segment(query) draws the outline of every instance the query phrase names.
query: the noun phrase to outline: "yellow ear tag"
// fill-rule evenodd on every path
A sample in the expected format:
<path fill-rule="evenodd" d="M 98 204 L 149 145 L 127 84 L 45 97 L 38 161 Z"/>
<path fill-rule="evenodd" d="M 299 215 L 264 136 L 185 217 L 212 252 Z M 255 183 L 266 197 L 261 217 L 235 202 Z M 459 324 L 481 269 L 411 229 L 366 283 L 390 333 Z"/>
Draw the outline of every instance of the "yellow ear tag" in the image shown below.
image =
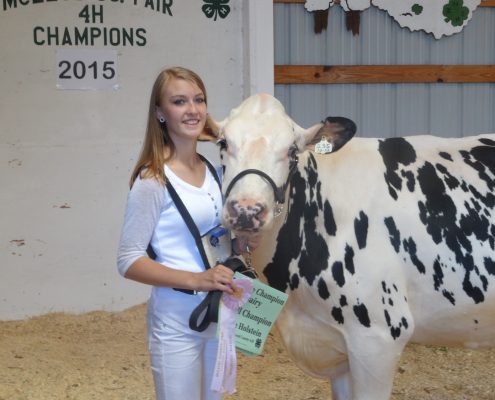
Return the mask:
<path fill-rule="evenodd" d="M 328 142 L 325 136 L 323 136 L 320 141 L 320 142 L 315 145 L 315 152 L 319 154 L 327 154 L 332 152 L 333 148 L 333 147 L 332 143 Z"/>

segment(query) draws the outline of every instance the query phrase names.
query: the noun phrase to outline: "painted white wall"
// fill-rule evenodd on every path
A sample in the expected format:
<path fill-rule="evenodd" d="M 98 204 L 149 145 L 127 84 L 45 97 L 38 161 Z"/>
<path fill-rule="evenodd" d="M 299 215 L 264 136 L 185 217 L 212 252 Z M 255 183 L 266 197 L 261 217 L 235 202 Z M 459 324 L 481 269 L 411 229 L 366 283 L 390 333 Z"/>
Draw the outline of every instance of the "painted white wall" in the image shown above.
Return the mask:
<path fill-rule="evenodd" d="M 251 1 L 247 2 L 243 16 L 244 36 L 244 53 L 245 65 L 244 69 L 245 93 L 245 97 L 257 93 L 265 93 L 274 94 L 274 50 L 273 27 L 273 0 L 263 0 L 259 1 Z"/>
<path fill-rule="evenodd" d="M 232 1 L 230 14 L 225 19 L 209 20 L 201 10 L 203 2 L 159 0 L 160 5 L 169 4 L 172 16 L 156 10 L 157 0 L 82 1 L 68 2 L 59 0 L 44 3 L 20 5 L 0 11 L 0 320 L 19 319 L 54 311 L 79 312 L 94 310 L 120 310 L 145 301 L 150 290 L 148 286 L 125 280 L 116 273 L 115 258 L 128 188 L 128 179 L 142 143 L 150 90 L 157 73 L 165 66 L 182 65 L 197 71 L 205 81 L 209 97 L 209 112 L 221 119 L 247 95 L 257 91 L 273 92 L 273 38 L 272 19 L 273 5 L 271 0 Z M 85 4 L 103 5 L 104 22 L 89 25 L 99 27 L 141 27 L 146 29 L 146 46 L 90 46 L 86 48 L 117 49 L 118 59 L 119 88 L 115 90 L 61 90 L 56 88 L 57 76 L 55 61 L 56 46 L 36 45 L 33 38 L 34 26 L 84 27 L 85 23 L 78 15 Z M 203 154 L 216 158 L 216 149 L 211 145 L 202 145 Z"/>

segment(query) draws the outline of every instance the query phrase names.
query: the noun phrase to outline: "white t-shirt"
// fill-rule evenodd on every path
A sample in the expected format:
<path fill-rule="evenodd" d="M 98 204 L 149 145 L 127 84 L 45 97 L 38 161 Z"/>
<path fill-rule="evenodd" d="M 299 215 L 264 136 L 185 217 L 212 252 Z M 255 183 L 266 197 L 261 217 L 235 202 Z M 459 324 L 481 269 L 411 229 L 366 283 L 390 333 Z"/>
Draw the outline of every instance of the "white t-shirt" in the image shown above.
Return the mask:
<path fill-rule="evenodd" d="M 150 242 L 156 256 L 156 261 L 171 268 L 193 272 L 201 272 L 205 270 L 202 260 L 193 237 L 165 187 L 155 179 L 142 179 L 138 177 L 128 195 L 124 221 L 117 256 L 117 264 L 120 274 L 124 275 L 133 262 L 143 256 L 147 256 L 146 250 Z M 220 215 L 222 207 L 222 197 L 218 184 L 207 167 L 206 175 L 202 186 L 198 188 L 184 181 L 165 165 L 165 174 L 185 205 L 202 235 L 220 223 Z M 189 329 L 189 317 L 194 308 L 202 301 L 206 294 L 189 295 L 166 287 L 153 287 L 149 304 L 149 313 L 175 328 L 195 334 L 200 334 Z M 215 335 L 215 324 L 213 324 L 200 335 Z"/>

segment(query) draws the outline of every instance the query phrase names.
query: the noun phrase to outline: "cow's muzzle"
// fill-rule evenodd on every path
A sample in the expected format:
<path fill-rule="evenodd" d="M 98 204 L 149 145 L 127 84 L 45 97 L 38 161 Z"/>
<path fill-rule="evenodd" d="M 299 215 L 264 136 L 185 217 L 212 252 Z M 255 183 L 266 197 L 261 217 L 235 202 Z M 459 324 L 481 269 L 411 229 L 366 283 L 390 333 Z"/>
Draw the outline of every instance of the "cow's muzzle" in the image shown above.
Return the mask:
<path fill-rule="evenodd" d="M 231 200 L 226 203 L 227 213 L 227 221 L 235 230 L 242 231 L 258 232 L 265 223 L 266 220 L 267 208 L 264 204 L 251 199 L 241 199 L 239 200 Z"/>
<path fill-rule="evenodd" d="M 243 177 L 250 174 L 254 174 L 259 176 L 265 180 L 271 187 L 274 195 L 274 199 L 276 204 L 274 212 L 274 218 L 281 214 L 285 200 L 285 194 L 297 166 L 298 160 L 297 155 L 294 150 L 291 154 L 289 165 L 289 173 L 286 182 L 281 186 L 277 186 L 274 181 L 269 175 L 262 171 L 257 169 L 247 169 L 240 172 L 232 179 L 227 188 L 225 194 L 225 199 L 228 199 L 231 191 L 235 184 Z M 229 202 L 231 203 L 228 210 L 230 212 L 235 211 L 233 207 L 235 202 Z M 262 215 L 261 211 L 256 215 Z"/>

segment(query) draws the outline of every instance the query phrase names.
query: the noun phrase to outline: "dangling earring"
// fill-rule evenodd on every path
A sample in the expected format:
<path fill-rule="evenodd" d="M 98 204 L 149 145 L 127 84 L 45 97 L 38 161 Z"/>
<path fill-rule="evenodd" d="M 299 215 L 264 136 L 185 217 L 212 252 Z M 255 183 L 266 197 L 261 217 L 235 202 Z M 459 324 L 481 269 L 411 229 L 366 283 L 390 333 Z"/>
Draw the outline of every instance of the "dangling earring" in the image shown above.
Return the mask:
<path fill-rule="evenodd" d="M 159 117 L 159 122 L 162 124 L 166 122 L 165 118 L 162 116 Z"/>

